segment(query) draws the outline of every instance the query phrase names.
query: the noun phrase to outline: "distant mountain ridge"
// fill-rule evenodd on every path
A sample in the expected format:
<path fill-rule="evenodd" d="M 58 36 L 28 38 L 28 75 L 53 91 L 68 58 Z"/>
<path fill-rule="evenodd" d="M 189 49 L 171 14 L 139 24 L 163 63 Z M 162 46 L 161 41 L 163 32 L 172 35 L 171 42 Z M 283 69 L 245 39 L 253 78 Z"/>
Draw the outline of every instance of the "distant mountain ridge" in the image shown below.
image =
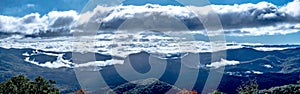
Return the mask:
<path fill-rule="evenodd" d="M 279 51 L 259 51 L 249 48 L 243 48 L 237 49 L 227 50 L 227 60 L 235 60 L 241 62 L 241 64 L 233 65 L 226 66 L 221 83 L 218 89 L 227 93 L 236 93 L 235 89 L 239 86 L 242 80 L 247 80 L 250 78 L 257 78 L 258 83 L 260 84 L 260 88 L 262 89 L 289 84 L 293 84 L 297 82 L 300 71 L 299 66 L 300 58 L 300 48 L 283 50 Z M 30 78 L 34 77 L 38 75 L 42 76 L 48 79 L 56 80 L 58 84 L 61 88 L 62 93 L 68 93 L 74 90 L 78 90 L 79 86 L 77 82 L 75 73 L 74 73 L 73 69 L 64 67 L 60 68 L 54 68 L 52 69 L 35 65 L 24 61 L 25 57 L 23 54 L 27 52 L 31 52 L 35 49 L 10 49 L 0 48 L 0 71 L 1 81 L 5 80 L 5 79 L 18 74 L 25 74 Z M 167 83 L 171 85 L 176 81 L 178 76 L 180 65 L 180 58 L 167 59 L 168 64 L 165 72 L 159 80 Z M 101 68 L 100 72 L 106 80 L 110 88 L 116 88 L 121 85 L 128 82 L 120 76 L 113 66 L 106 66 Z M 142 73 L 146 72 L 149 68 L 149 64 L 143 61 L 148 59 L 150 54 L 145 52 L 130 55 L 131 59 L 136 59 L 131 62 L 134 66 L 135 70 Z M 207 78 L 210 68 L 200 68 L 199 71 L 199 77 L 196 83 L 197 86 L 194 89 L 201 92 L 206 78 Z M 29 58 L 41 63 L 46 62 L 42 60 L 49 60 L 56 59 L 56 57 L 46 56 L 48 55 L 37 55 Z M 209 64 L 211 53 L 199 53 L 201 64 Z M 65 53 L 61 52 L 48 52 L 46 53 L 60 54 L 64 54 L 63 58 L 67 60 L 71 59 L 72 54 L 69 52 Z M 99 60 L 104 60 L 111 59 L 111 56 L 98 54 L 96 57 Z M 262 72 L 262 74 L 250 73 L 246 71 L 257 71 Z M 272 66 L 272 68 L 266 68 L 265 66 L 266 64 Z M 178 57 L 178 55 L 172 55 L 169 57 Z M 177 87 L 180 88 L 185 88 L 183 87 Z M 232 74 L 227 73 L 231 72 Z M 113 79 L 115 80 L 108 80 Z"/>
<path fill-rule="evenodd" d="M 180 89 L 177 87 L 164 82 L 158 80 L 158 79 L 153 78 L 150 78 L 146 79 L 138 80 L 123 84 L 115 88 L 108 92 L 108 94 L 115 94 L 113 93 L 122 94 L 126 93 L 129 94 L 147 94 L 162 94 L 164 92 L 173 93 L 173 94 L 177 93 L 182 89 Z"/>

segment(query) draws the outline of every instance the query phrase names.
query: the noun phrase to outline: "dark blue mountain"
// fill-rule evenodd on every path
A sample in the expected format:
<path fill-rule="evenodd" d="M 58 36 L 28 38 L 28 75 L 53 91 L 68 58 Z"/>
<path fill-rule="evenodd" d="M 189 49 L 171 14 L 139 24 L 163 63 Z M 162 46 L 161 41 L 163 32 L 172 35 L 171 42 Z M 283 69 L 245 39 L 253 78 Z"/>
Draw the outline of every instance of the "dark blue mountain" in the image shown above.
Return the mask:
<path fill-rule="evenodd" d="M 242 64 L 231 66 L 226 66 L 225 69 L 224 74 L 220 72 L 216 71 L 217 74 L 223 75 L 221 82 L 218 88 L 219 90 L 227 93 L 232 94 L 236 93 L 236 89 L 241 83 L 241 81 L 247 81 L 249 78 L 252 79 L 256 78 L 261 89 L 266 89 L 271 87 L 284 85 L 289 84 L 293 84 L 297 82 L 300 71 L 300 48 L 277 51 L 271 51 L 267 52 L 254 50 L 250 48 L 242 48 L 240 49 L 227 50 L 227 60 L 233 60 L 240 61 Z M 31 54 L 35 49 L 8 49 L 0 48 L 0 81 L 4 80 L 18 74 L 24 74 L 30 78 L 33 78 L 40 75 L 48 79 L 52 79 L 57 81 L 58 85 L 61 89 L 62 93 L 68 93 L 75 90 L 79 88 L 79 85 L 76 79 L 76 76 L 72 68 L 64 68 L 52 69 L 38 66 L 24 61 L 25 57 L 23 53 Z M 177 80 L 181 66 L 181 58 L 172 58 L 175 57 L 180 57 L 180 55 L 171 55 L 167 61 L 167 67 L 163 75 L 158 79 L 171 85 L 173 85 Z M 100 71 L 104 78 L 106 82 L 111 88 L 115 88 L 125 83 L 129 83 L 125 79 L 120 76 L 115 68 L 117 66 L 123 66 L 121 65 L 114 65 L 103 67 Z M 127 57 L 132 62 L 124 62 L 127 63 L 131 63 L 136 71 L 142 73 L 146 73 L 152 68 L 149 64 L 149 60 L 150 54 L 146 52 L 139 52 L 141 53 L 132 54 Z M 204 67 L 196 71 L 199 71 L 197 80 L 196 85 L 194 89 L 201 92 L 203 88 L 210 71 L 215 71 Z M 44 63 L 48 61 L 54 61 L 58 56 L 54 56 L 43 54 L 29 56 L 30 60 L 34 60 L 40 64 Z M 210 64 L 211 58 L 211 53 L 199 53 L 201 64 L 205 65 Z M 39 50 L 39 52 L 49 53 L 56 54 L 64 54 L 63 57 L 66 60 L 72 60 L 72 52 L 66 52 L 63 53 L 59 52 L 52 52 Z M 103 55 L 96 53 L 96 60 L 109 60 L 113 57 L 108 55 Z M 253 70 L 262 72 L 264 74 L 246 73 L 246 71 L 255 71 Z M 265 68 L 264 65 L 266 64 L 270 65 L 274 68 Z M 184 70 L 196 70 L 183 66 Z M 90 62 L 83 58 L 79 61 L 86 62 Z M 231 72 L 237 73 L 232 75 L 226 73 Z M 93 53 L 86 53 L 80 55 L 91 54 L 95 54 Z M 161 63 L 157 63 L 156 66 L 161 66 Z M 117 57 L 115 57 L 121 59 L 123 58 Z M 158 57 L 157 60 L 161 60 Z M 127 75 L 130 75 L 129 71 Z M 136 78 L 137 81 L 140 78 Z M 178 86 L 180 88 L 186 88 Z"/>

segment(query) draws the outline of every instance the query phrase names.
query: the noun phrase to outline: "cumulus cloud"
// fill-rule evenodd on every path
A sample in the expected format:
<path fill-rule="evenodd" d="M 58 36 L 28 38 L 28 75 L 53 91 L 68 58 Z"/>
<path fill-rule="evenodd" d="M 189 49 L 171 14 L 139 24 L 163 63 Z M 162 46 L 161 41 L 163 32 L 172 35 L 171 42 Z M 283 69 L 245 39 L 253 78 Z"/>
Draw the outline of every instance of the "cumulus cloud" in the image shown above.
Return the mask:
<path fill-rule="evenodd" d="M 145 19 L 148 19 L 152 17 L 162 17 L 166 16 L 171 17 L 169 18 L 161 21 L 175 20 L 170 18 L 172 17 L 179 20 L 183 23 L 191 30 L 204 30 L 203 24 L 201 22 L 197 17 L 209 17 L 213 16 L 212 11 L 208 8 L 213 8 L 214 12 L 218 15 L 221 22 L 224 28 L 225 34 L 236 35 L 265 35 L 284 34 L 298 32 L 300 23 L 300 9 L 300 5 L 299 1 L 293 1 L 284 6 L 277 6 L 273 4 L 266 2 L 261 2 L 257 4 L 250 4 L 252 3 L 237 5 L 214 5 L 201 7 L 189 6 L 185 7 L 175 6 L 146 5 L 144 6 L 122 6 L 113 11 L 110 15 L 103 19 L 101 27 L 105 29 L 117 29 L 120 24 L 127 20 L 134 20 L 140 24 L 145 24 Z M 138 29 L 140 25 L 139 25 L 133 23 Z M 170 23 L 168 24 L 174 25 L 174 23 Z"/>
<path fill-rule="evenodd" d="M 294 0 L 293 2 L 289 3 L 285 6 L 281 8 L 280 7 L 280 11 L 284 11 L 289 15 L 296 18 L 298 20 L 300 20 L 300 1 L 298 0 Z"/>
<path fill-rule="evenodd" d="M 213 7 L 216 11 L 220 17 L 222 24 L 225 29 L 225 33 L 231 34 L 242 35 L 265 35 L 284 34 L 298 32 L 300 28 L 296 27 L 300 24 L 299 13 L 300 5 L 299 1 L 293 1 L 284 6 L 277 6 L 270 3 L 265 2 L 261 2 L 257 4 L 246 4 L 229 6 L 223 5 L 213 5 Z M 237 33 L 241 33 L 242 34 L 237 34 Z"/>
<path fill-rule="evenodd" d="M 64 30 L 66 29 L 70 29 L 72 27 L 73 23 L 77 20 L 79 16 L 77 12 L 75 11 L 65 11 L 63 12 L 53 11 L 43 16 L 37 13 L 34 13 L 26 15 L 23 17 L 16 17 L 6 16 L 0 15 L 0 32 L 10 34 L 16 34 L 31 35 L 35 35 L 44 34 L 50 32 L 59 33 Z"/>
<path fill-rule="evenodd" d="M 65 11 L 63 12 L 53 11 L 43 16 L 37 13 L 32 13 L 20 18 L 0 15 L 0 32 L 29 35 L 42 35 L 47 36 L 51 35 L 68 34 L 72 31 L 76 31 L 84 29 L 87 30 L 117 30 L 120 26 L 124 26 L 124 22 L 129 21 L 130 24 L 124 29 L 155 28 L 163 28 L 170 31 L 183 29 L 184 30 L 188 29 L 194 31 L 204 32 L 205 29 L 199 18 L 212 17 L 213 10 L 218 15 L 224 29 L 225 34 L 237 36 L 250 35 L 264 35 L 285 34 L 298 32 L 300 28 L 300 2 L 296 0 L 283 6 L 279 6 L 266 2 L 261 2 L 257 4 L 252 4 L 250 3 L 237 5 L 214 5 L 198 7 L 194 6 L 188 6 L 184 7 L 180 6 L 165 6 L 148 4 L 143 6 L 126 6 L 110 7 L 98 6 L 94 9 L 80 14 L 74 11 Z M 178 25 L 186 25 L 182 27 L 178 27 Z"/>

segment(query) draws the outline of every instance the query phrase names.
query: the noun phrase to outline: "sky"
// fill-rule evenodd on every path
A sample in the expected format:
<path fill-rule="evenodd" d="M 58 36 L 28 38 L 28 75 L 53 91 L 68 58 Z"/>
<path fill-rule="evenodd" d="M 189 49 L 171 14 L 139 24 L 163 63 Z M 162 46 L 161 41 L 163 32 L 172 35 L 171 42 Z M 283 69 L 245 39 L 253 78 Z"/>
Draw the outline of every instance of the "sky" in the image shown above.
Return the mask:
<path fill-rule="evenodd" d="M 48 0 L 1 0 L 0 5 L 0 15 L 17 16 L 23 16 L 27 14 L 36 12 L 41 14 L 42 15 L 54 10 L 61 11 L 74 10 L 78 12 L 80 12 L 83 7 L 87 4 L 89 0 L 54 0 L 56 1 Z M 245 4 L 243 3 L 258 3 L 264 1 L 280 6 L 287 4 L 289 2 L 294 1 L 292 0 L 209 0 L 211 4 L 222 5 Z M 165 5 L 168 4 L 177 5 L 181 5 L 180 3 L 176 3 L 176 1 L 170 0 L 125 0 L 122 5 L 143 5 L 147 3 L 152 3 Z"/>
<path fill-rule="evenodd" d="M 299 37 L 300 35 L 299 30 L 300 32 L 300 3 L 298 2 L 290 3 L 294 0 L 209 0 L 212 5 L 216 5 L 215 8 L 219 15 L 223 25 L 226 29 L 225 34 L 236 34 L 236 36 L 226 36 L 226 40 L 229 41 L 253 43 L 276 44 L 283 44 L 300 43 Z M 57 0 L 53 1 L 47 0 L 1 0 L 0 5 L 0 30 L 15 30 L 12 32 L 20 32 L 20 30 L 26 28 L 24 31 L 26 35 L 27 34 L 35 33 L 32 31 L 27 33 L 26 29 L 31 30 L 31 28 L 36 28 L 41 29 L 38 27 L 45 28 L 42 26 L 46 26 L 46 28 L 52 28 L 69 27 L 70 24 L 78 18 L 78 15 L 88 2 L 90 0 Z M 164 5 L 172 5 L 181 6 L 181 4 L 175 1 L 169 0 L 125 0 L 122 5 L 143 5 L 149 3 Z M 134 16 L 134 13 L 128 12 L 129 11 L 136 11 L 128 8 L 127 12 L 122 11 L 118 13 L 120 15 L 111 15 L 116 17 L 110 17 L 110 18 L 127 17 L 126 15 Z M 171 13 L 170 15 L 177 15 L 184 14 L 184 11 L 179 11 L 174 8 L 175 13 Z M 14 23 L 19 23 L 18 29 L 11 27 L 2 27 L 12 25 L 11 23 L 14 25 L 18 25 Z M 13 22 L 1 22 L 1 19 L 9 19 Z M 29 22 L 25 23 L 16 22 L 20 19 Z M 144 9 L 144 11 L 152 11 L 152 9 Z M 36 19 L 38 19 L 36 23 L 32 24 L 31 22 L 35 22 Z M 250 36 L 242 36 L 248 34 L 249 32 Z M 251 15 L 246 13 L 250 11 Z M 158 11 L 165 11 L 163 10 L 155 10 Z M 133 8 L 137 10 L 139 8 Z M 193 22 L 188 22 L 194 24 Z M 46 15 L 45 17 L 42 15 Z M 110 23 L 109 21 L 106 23 Z"/>

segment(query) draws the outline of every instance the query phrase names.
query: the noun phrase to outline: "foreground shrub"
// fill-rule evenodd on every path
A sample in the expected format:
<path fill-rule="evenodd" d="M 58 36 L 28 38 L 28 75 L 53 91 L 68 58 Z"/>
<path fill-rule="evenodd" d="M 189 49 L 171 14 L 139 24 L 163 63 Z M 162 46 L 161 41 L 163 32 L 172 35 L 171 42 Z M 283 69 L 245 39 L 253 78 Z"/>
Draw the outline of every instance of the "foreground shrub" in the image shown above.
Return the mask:
<path fill-rule="evenodd" d="M 292 85 L 288 85 L 276 87 L 271 88 L 267 90 L 266 89 L 264 90 L 259 91 L 260 94 L 300 94 L 300 85 L 294 85 L 290 84 Z"/>
<path fill-rule="evenodd" d="M 259 90 L 258 88 L 259 86 L 257 83 L 256 79 L 251 80 L 251 78 L 249 81 L 243 82 L 242 83 L 237 89 L 238 94 L 257 94 Z"/>
<path fill-rule="evenodd" d="M 39 76 L 40 77 L 35 78 L 35 80 L 33 81 L 31 81 L 23 75 L 20 75 L 16 76 L 6 80 L 6 81 L 0 83 L 0 94 L 57 94 L 59 93 L 59 89 L 55 88 L 54 85 L 56 82 L 52 80 L 47 81 L 47 80 Z"/>
<path fill-rule="evenodd" d="M 216 90 L 210 94 L 226 94 L 217 90 Z"/>

